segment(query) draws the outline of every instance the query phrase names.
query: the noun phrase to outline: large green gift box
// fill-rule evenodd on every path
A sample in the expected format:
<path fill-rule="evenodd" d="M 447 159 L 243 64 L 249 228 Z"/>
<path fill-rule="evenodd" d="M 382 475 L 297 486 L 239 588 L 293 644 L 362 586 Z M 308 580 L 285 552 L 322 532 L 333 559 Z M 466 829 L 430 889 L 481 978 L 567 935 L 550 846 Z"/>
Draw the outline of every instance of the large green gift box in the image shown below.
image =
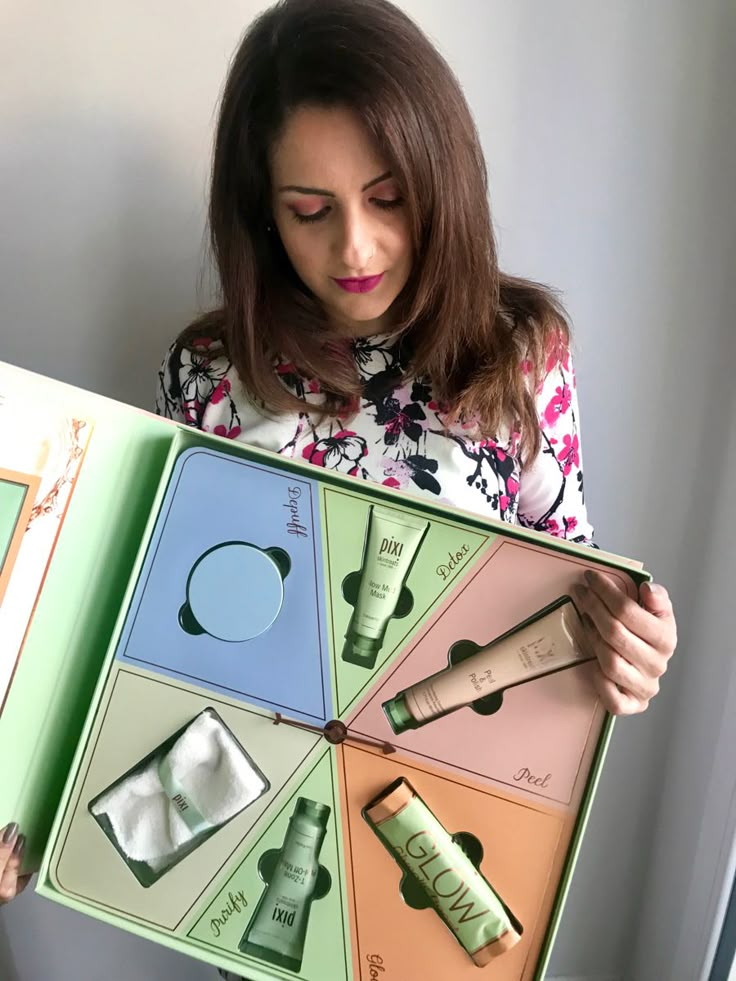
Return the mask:
<path fill-rule="evenodd" d="M 572 587 L 587 568 L 603 569 L 633 598 L 648 577 L 637 562 L 487 519 L 207 434 L 0 363 L 0 749 L 3 775 L 0 822 L 18 821 L 28 837 L 27 866 L 41 868 L 36 889 L 42 896 L 254 980 L 299 978 L 311 981 L 472 978 L 479 969 L 502 981 L 543 978 L 612 728 L 591 684 L 592 662 L 563 662 L 563 641 L 550 638 L 551 623 L 566 622 Z M 366 807 L 405 781 L 418 795 L 409 838 L 397 813 L 393 849 L 367 816 Z M 420 835 L 424 862 L 410 864 Z"/>

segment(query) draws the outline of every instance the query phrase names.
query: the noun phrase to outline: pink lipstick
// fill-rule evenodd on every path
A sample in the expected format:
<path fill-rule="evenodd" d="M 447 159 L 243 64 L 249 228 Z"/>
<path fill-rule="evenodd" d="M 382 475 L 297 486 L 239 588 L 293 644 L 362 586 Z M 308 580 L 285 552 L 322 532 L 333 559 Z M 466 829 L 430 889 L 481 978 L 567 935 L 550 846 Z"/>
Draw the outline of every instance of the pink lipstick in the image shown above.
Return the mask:
<path fill-rule="evenodd" d="M 339 279 L 333 277 L 334 281 L 339 286 L 347 292 L 356 293 L 366 293 L 371 291 L 377 287 L 383 278 L 384 273 L 375 276 L 363 277 L 343 278 Z"/>

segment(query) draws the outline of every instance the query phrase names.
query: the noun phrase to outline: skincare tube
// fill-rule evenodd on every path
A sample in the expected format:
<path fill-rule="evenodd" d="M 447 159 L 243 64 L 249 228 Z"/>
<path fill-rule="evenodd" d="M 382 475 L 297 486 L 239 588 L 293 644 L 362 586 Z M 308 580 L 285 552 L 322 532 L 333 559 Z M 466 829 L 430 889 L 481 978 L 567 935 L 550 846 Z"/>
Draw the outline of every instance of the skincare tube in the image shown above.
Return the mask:
<path fill-rule="evenodd" d="M 569 597 L 564 597 L 479 650 L 468 658 L 406 689 L 384 704 L 383 708 L 394 732 L 399 734 L 409 729 L 415 729 L 488 695 L 576 665 L 593 657 L 584 644 L 582 622 L 574 604 Z"/>
<path fill-rule="evenodd" d="M 352 616 L 345 636 L 346 640 L 342 655 L 342 660 L 370 669 L 374 667 L 390 619 L 396 610 L 400 595 L 423 540 L 429 529 L 429 522 L 404 513 L 372 505 L 369 510 L 357 598 Z"/>
<path fill-rule="evenodd" d="M 439 915 L 477 966 L 482 967 L 515 945 L 521 939 L 517 924 L 490 885 L 429 809 L 406 779 L 400 778 L 389 786 L 364 809 L 363 815 L 387 847 L 400 867 L 420 885 Z"/>
<path fill-rule="evenodd" d="M 297 801 L 274 871 L 239 944 L 241 952 L 294 971 L 300 971 L 310 911 L 320 869 L 318 860 L 331 810 L 329 806 L 301 797 Z"/>

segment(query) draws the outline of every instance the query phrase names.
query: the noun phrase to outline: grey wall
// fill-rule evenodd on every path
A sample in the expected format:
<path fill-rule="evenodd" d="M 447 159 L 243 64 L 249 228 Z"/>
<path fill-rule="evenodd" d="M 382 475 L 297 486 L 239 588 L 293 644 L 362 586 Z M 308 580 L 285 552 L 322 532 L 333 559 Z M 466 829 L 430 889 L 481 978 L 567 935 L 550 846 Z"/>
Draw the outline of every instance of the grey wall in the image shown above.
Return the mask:
<path fill-rule="evenodd" d="M 435 38 L 459 74 L 478 120 L 488 158 L 502 258 L 506 268 L 561 287 L 576 324 L 589 505 L 604 547 L 641 557 L 676 598 L 683 640 L 660 697 L 643 717 L 619 722 L 552 964 L 555 976 L 643 981 L 694 981 L 675 956 L 693 880 L 687 857 L 702 836 L 702 803 L 711 777 L 699 768 L 719 733 L 708 710 L 709 694 L 720 693 L 719 719 L 725 710 L 724 659 L 702 653 L 729 650 L 731 547 L 721 534 L 736 473 L 726 451 L 733 414 L 734 333 L 728 293 L 735 263 L 732 176 L 736 158 L 727 126 L 736 49 L 730 0 L 623 0 L 607 5 L 571 0 L 542 4 L 528 0 L 405 0 L 404 5 Z M 213 110 L 229 56 L 244 25 L 262 4 L 224 0 L 214 6 L 170 0 L 113 6 L 78 0 L 59 5 L 15 1 L 3 12 L 0 33 L 0 358 L 148 407 L 162 349 L 195 311 Z M 206 968 L 27 894 L 1 914 L 0 975 L 16 981 L 191 981 L 212 976 Z M 701 734 L 688 761 L 703 777 L 691 785 L 678 764 L 691 742 L 683 719 Z M 690 692 L 696 688 L 702 700 L 696 713 Z"/>

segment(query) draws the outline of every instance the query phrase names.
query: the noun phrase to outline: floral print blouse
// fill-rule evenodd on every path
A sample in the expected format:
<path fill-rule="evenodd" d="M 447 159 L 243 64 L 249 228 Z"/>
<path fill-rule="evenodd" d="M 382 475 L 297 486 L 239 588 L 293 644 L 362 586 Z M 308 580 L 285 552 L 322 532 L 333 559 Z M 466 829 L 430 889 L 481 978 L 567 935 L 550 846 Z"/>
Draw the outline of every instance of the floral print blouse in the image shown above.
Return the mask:
<path fill-rule="evenodd" d="M 355 361 L 364 384 L 359 410 L 344 419 L 320 422 L 305 411 L 272 416 L 257 407 L 243 387 L 234 368 L 217 343 L 201 337 L 191 352 L 174 343 L 160 368 L 156 413 L 203 430 L 349 475 L 573 541 L 592 545 L 593 530 L 586 515 L 575 374 L 570 356 L 550 358 L 536 397 L 542 440 L 540 453 L 531 465 L 522 466 L 519 457 L 519 433 L 509 430 L 484 438 L 466 424 L 447 424 L 428 384 L 420 379 L 402 382 L 401 347 L 385 335 L 353 341 Z M 291 364 L 280 362 L 275 367 L 283 384 L 309 404 L 320 404 L 319 382 L 301 377 Z"/>

